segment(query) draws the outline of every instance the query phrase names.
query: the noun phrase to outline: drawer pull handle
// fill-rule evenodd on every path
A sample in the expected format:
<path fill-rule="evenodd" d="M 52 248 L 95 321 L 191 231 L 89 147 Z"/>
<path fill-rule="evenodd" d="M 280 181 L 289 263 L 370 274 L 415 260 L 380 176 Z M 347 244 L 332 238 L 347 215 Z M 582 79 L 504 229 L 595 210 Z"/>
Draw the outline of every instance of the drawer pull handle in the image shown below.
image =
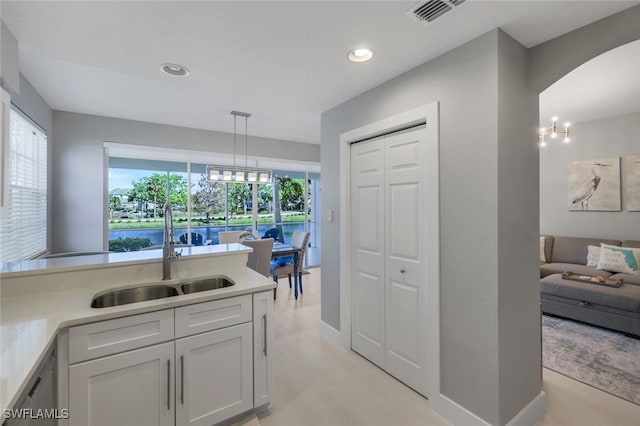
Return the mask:
<path fill-rule="evenodd" d="M 267 319 L 266 314 L 263 314 L 263 351 L 265 358 L 267 355 Z"/>
<path fill-rule="evenodd" d="M 180 361 L 181 367 L 180 365 L 181 371 L 181 392 L 180 397 L 181 405 L 184 405 L 184 357 L 182 354 L 180 357 Z"/>
<path fill-rule="evenodd" d="M 589 303 L 584 301 L 580 301 L 579 303 L 581 306 L 585 306 L 589 304 Z"/>
<path fill-rule="evenodd" d="M 167 409 L 170 410 L 170 381 L 171 373 L 170 364 L 170 360 L 167 360 Z"/>

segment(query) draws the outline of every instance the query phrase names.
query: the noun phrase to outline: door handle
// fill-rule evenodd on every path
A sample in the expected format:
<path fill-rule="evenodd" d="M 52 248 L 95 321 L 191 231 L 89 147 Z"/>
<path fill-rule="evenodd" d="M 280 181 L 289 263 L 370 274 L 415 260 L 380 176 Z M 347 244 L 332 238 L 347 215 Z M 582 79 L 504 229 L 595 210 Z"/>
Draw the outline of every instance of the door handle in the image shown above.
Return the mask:
<path fill-rule="evenodd" d="M 167 363 L 167 409 L 170 410 L 170 379 L 171 375 L 170 366 L 170 361 L 168 358 Z"/>
<path fill-rule="evenodd" d="M 184 405 L 184 357 L 182 354 L 180 357 L 181 381 L 181 392 L 180 397 L 181 405 Z"/>
<path fill-rule="evenodd" d="M 265 358 L 267 355 L 267 319 L 266 314 L 263 314 L 263 351 Z"/>

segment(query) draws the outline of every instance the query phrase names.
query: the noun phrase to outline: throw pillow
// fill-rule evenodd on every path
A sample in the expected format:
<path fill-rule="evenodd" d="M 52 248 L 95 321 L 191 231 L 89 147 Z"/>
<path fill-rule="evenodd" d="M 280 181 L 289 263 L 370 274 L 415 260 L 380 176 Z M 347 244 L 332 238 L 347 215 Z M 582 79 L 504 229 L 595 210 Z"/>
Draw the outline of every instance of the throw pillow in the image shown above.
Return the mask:
<path fill-rule="evenodd" d="M 588 248 L 587 262 L 586 266 L 596 268 L 598 267 L 598 265 L 601 253 L 601 250 L 599 246 L 595 246 L 589 245 Z"/>
<path fill-rule="evenodd" d="M 601 243 L 601 252 L 597 268 L 613 272 L 616 272 L 640 275 L 640 249 L 636 248 L 621 247 L 608 245 Z"/>
<path fill-rule="evenodd" d="M 540 243 L 539 260 L 546 263 L 547 262 L 545 254 L 546 238 L 544 237 L 540 237 Z"/>

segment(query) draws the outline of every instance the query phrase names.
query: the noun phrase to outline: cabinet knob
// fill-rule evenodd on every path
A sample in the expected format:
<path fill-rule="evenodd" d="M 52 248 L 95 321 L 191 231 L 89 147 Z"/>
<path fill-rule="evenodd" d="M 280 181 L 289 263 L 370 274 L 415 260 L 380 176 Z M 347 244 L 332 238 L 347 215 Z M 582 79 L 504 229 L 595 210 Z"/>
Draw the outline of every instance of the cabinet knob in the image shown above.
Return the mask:
<path fill-rule="evenodd" d="M 407 271 L 405 269 L 401 269 L 400 272 L 402 274 L 403 274 Z"/>

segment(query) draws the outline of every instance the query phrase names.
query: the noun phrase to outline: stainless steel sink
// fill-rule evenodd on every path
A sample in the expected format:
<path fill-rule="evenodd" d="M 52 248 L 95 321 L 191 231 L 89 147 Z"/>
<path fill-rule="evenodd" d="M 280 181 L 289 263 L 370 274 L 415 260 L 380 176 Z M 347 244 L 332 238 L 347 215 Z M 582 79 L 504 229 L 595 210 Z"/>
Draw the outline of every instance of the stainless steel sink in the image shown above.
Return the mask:
<path fill-rule="evenodd" d="M 236 283 L 225 277 L 213 277 L 209 278 L 191 281 L 183 283 L 180 287 L 184 294 L 188 294 L 198 292 L 211 290 L 223 288 L 232 286 Z"/>
<path fill-rule="evenodd" d="M 191 280 L 171 285 L 165 284 L 155 284 L 144 286 L 129 288 L 117 289 L 95 296 L 91 303 L 91 308 L 104 308 L 139 302 L 152 300 L 205 291 L 219 289 L 235 285 L 235 282 L 229 278 L 224 276 L 213 277 L 195 280 Z"/>
<path fill-rule="evenodd" d="M 115 290 L 94 297 L 91 303 L 91 308 L 103 308 L 139 302 L 152 300 L 179 295 L 179 291 L 174 286 L 164 285 L 153 285 L 147 286 Z"/>

